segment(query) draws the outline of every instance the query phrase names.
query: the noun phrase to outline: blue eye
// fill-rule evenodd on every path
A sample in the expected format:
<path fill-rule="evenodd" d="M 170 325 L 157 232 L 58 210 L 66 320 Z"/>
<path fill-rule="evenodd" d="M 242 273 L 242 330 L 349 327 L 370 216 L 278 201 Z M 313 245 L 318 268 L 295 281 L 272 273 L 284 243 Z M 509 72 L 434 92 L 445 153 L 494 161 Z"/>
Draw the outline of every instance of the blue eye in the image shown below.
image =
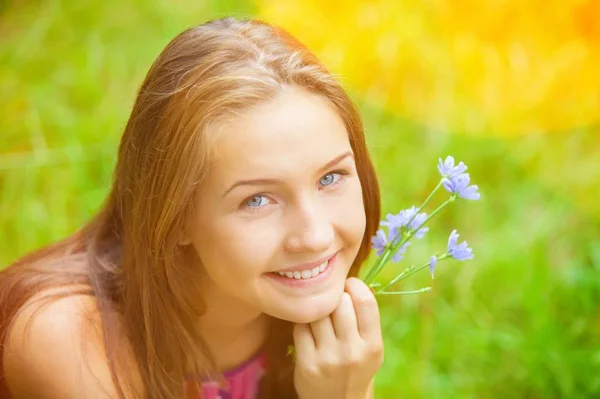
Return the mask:
<path fill-rule="evenodd" d="M 327 174 L 321 178 L 319 182 L 323 186 L 328 186 L 333 184 L 337 182 L 341 177 L 342 176 L 338 173 L 333 173 L 333 172 Z"/>
<path fill-rule="evenodd" d="M 256 208 L 265 205 L 268 201 L 266 197 L 262 195 L 258 195 L 247 199 L 245 202 L 245 205 L 251 208 Z"/>

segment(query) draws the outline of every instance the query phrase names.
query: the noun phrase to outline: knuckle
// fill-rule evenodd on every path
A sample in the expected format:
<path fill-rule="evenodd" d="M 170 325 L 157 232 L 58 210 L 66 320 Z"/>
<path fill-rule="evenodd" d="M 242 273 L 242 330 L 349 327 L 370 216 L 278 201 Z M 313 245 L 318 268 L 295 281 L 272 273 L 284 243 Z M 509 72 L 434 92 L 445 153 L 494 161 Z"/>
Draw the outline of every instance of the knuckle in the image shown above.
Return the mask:
<path fill-rule="evenodd" d="M 325 360 L 319 365 L 320 375 L 327 377 L 335 376 L 341 367 L 340 360 L 330 359 L 329 360 Z"/>
<path fill-rule="evenodd" d="M 358 368 L 362 364 L 364 360 L 362 357 L 355 355 L 349 355 L 345 360 L 345 366 L 349 368 Z"/>
<path fill-rule="evenodd" d="M 298 368 L 300 368 L 299 372 L 304 376 L 308 378 L 315 378 L 321 375 L 321 370 L 318 365 L 314 364 L 310 364 L 302 365 Z"/>
<path fill-rule="evenodd" d="M 361 295 L 354 298 L 354 304 L 359 307 L 367 309 L 370 309 L 374 311 L 378 308 L 377 303 L 374 297 L 369 295 Z"/>
<path fill-rule="evenodd" d="M 355 277 L 351 277 L 346 280 L 346 289 L 350 292 L 352 296 L 373 296 L 371 289 L 361 280 Z"/>
<path fill-rule="evenodd" d="M 353 306 L 353 300 L 350 294 L 346 292 L 345 291 L 342 295 L 340 303 L 340 308 L 344 308 L 351 309 Z"/>
<path fill-rule="evenodd" d="M 346 347 L 342 353 L 341 360 L 341 365 L 345 368 L 355 368 L 361 365 L 364 361 L 364 356 L 362 350 L 358 350 L 353 347 Z"/>
<path fill-rule="evenodd" d="M 367 357 L 372 361 L 378 364 L 383 364 L 384 354 L 383 346 L 381 345 L 373 345 L 367 349 Z"/>

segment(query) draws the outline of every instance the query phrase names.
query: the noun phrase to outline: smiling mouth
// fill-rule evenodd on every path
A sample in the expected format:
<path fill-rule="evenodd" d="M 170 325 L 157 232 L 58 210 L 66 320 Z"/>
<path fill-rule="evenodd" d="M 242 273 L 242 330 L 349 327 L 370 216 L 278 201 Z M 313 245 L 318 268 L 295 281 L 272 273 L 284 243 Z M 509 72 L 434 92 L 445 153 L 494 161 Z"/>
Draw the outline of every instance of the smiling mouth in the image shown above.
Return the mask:
<path fill-rule="evenodd" d="M 331 258 L 326 261 L 322 263 L 322 264 L 311 269 L 302 270 L 298 271 L 290 272 L 292 271 L 284 272 L 273 272 L 276 274 L 281 275 L 279 276 L 290 278 L 288 279 L 305 280 L 310 279 L 316 277 L 325 271 L 328 265 Z"/>

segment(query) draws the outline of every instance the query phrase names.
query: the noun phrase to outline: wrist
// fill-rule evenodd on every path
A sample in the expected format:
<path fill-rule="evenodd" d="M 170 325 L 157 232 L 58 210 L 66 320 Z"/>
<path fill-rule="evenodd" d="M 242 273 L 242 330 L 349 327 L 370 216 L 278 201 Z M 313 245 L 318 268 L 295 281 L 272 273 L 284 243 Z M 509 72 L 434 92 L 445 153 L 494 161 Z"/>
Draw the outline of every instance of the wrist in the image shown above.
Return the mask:
<path fill-rule="evenodd" d="M 344 399 L 374 399 L 374 380 L 372 380 L 369 384 L 366 389 L 353 390 L 353 391 L 344 396 Z"/>

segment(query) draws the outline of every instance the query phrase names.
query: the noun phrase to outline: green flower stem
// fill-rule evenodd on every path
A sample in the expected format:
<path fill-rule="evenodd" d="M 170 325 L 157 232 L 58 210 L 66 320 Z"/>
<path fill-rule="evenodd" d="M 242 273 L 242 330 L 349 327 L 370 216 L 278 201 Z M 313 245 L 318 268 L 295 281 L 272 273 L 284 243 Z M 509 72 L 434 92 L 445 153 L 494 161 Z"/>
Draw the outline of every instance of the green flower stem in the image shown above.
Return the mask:
<path fill-rule="evenodd" d="M 401 245 L 402 245 L 412 237 L 412 232 L 402 233 L 402 240 L 392 246 L 387 248 L 382 255 L 371 269 L 365 279 L 365 283 L 369 284 L 372 280 L 373 281 L 389 260 L 397 251 Z"/>
<path fill-rule="evenodd" d="M 382 292 L 388 288 L 392 286 L 401 280 L 406 278 L 418 272 L 424 268 L 429 266 L 429 262 L 427 262 L 418 267 L 411 266 L 403 271 L 403 272 L 390 281 L 388 284 L 376 292 Z M 446 259 L 450 256 L 446 253 L 436 258 L 438 262 Z"/>
<path fill-rule="evenodd" d="M 392 241 L 391 245 L 387 246 L 382 255 L 375 264 L 370 270 L 364 280 L 367 284 L 373 280 L 387 262 L 391 256 L 395 253 L 395 250 L 399 247 L 398 243 L 393 243 Z M 437 185 L 432 191 L 421 205 L 407 224 L 408 226 L 418 214 L 428 203 L 434 195 L 439 189 L 442 185 L 442 180 L 440 180 Z M 406 242 L 413 235 L 409 233 L 406 236 L 406 238 L 404 233 L 396 238 L 400 241 Z"/>
<path fill-rule="evenodd" d="M 422 204 L 417 210 L 412 217 L 406 224 L 407 226 L 411 226 L 410 225 L 414 219 L 422 210 L 427 204 L 434 195 L 439 189 L 442 185 L 442 180 L 440 180 L 437 185 L 432 191 Z M 423 224 L 424 225 L 425 221 Z"/>
<path fill-rule="evenodd" d="M 421 226 L 423 226 L 434 216 L 446 206 L 451 203 L 455 201 L 457 197 L 456 196 L 454 193 L 450 198 L 443 203 L 431 213 L 423 223 Z"/>
<path fill-rule="evenodd" d="M 380 289 L 382 291 L 393 285 L 404 278 L 406 276 L 415 269 L 415 265 L 411 265 L 411 266 L 407 268 L 401 273 L 388 283 L 387 285 Z M 424 267 L 422 266 L 417 270 L 420 270 Z"/>
<path fill-rule="evenodd" d="M 384 291 L 376 293 L 376 295 L 403 295 L 418 294 L 432 290 L 431 289 L 431 287 L 425 287 L 417 290 L 407 291 L 400 291 L 388 292 Z"/>
<path fill-rule="evenodd" d="M 387 247 L 382 255 L 368 273 L 364 281 L 368 284 L 374 280 L 383 268 L 392 255 L 413 236 L 413 231 L 408 232 L 402 233 L 403 234 L 398 236 L 401 237 L 398 242 L 394 243 L 391 248 Z M 426 225 L 426 223 L 438 213 L 446 206 L 456 200 L 456 195 L 453 195 L 434 210 L 419 227 L 420 228 Z M 424 204 L 428 201 L 435 192 L 442 185 L 439 183 L 431 194 L 426 200 Z M 419 209 L 422 209 L 422 205 Z"/>

